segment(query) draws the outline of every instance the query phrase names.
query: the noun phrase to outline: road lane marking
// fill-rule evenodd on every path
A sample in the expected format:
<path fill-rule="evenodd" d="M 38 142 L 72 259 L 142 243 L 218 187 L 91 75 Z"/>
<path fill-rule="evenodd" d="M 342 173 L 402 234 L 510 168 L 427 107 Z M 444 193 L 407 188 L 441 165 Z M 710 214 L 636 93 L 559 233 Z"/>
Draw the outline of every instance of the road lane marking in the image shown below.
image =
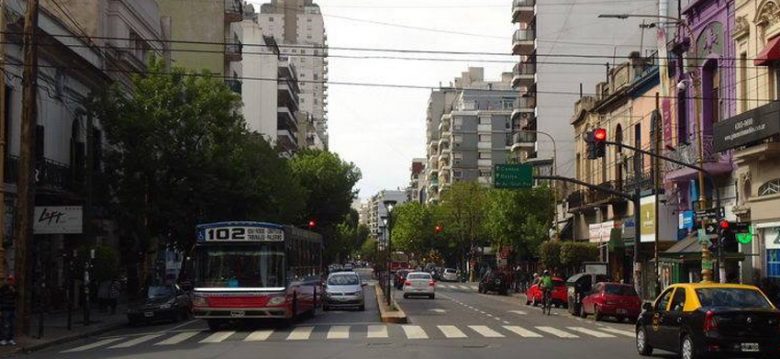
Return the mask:
<path fill-rule="evenodd" d="M 206 338 L 200 341 L 200 343 L 218 343 L 223 341 L 232 335 L 235 334 L 235 331 L 219 331 L 214 333 Z"/>
<path fill-rule="evenodd" d="M 420 326 L 414 325 L 402 325 L 402 328 L 406 335 L 408 339 L 428 339 L 428 335 L 426 333 Z"/>
<path fill-rule="evenodd" d="M 327 339 L 348 339 L 349 337 L 349 331 L 350 327 L 348 326 L 332 326 L 329 330 L 327 335 Z"/>
<path fill-rule="evenodd" d="M 582 327 L 566 327 L 571 330 L 589 335 L 600 338 L 614 338 L 615 336 L 611 334 L 604 333 Z"/>
<path fill-rule="evenodd" d="M 200 333 L 201 332 L 183 332 L 176 335 L 165 340 L 155 344 L 156 345 L 173 345 L 178 344 Z"/>
<path fill-rule="evenodd" d="M 148 335 L 145 335 L 126 342 L 122 343 L 109 347 L 109 349 L 127 348 L 144 342 L 149 341 L 158 337 L 162 336 L 164 334 L 152 334 Z"/>
<path fill-rule="evenodd" d="M 459 287 L 460 289 L 464 289 L 466 290 L 470 289 L 469 287 L 464 285 L 460 285 Z"/>
<path fill-rule="evenodd" d="M 535 328 L 538 330 L 563 338 L 578 338 L 579 336 L 551 327 L 543 326 L 536 326 Z"/>
<path fill-rule="evenodd" d="M 526 311 L 518 310 L 511 310 L 510 312 L 515 314 L 522 315 L 527 315 L 527 312 Z"/>
<path fill-rule="evenodd" d="M 303 327 L 298 327 L 293 330 L 288 336 L 285 340 L 307 340 L 310 336 L 314 328 L 313 326 L 305 326 Z"/>
<path fill-rule="evenodd" d="M 469 328 L 475 331 L 485 337 L 492 338 L 499 338 L 504 337 L 504 335 L 489 328 L 489 327 L 482 325 L 470 325 Z"/>
<path fill-rule="evenodd" d="M 609 327 L 605 327 L 600 329 L 600 330 L 611 333 L 622 335 L 629 337 L 635 337 L 635 333 L 633 331 L 623 330 L 613 328 Z"/>
<path fill-rule="evenodd" d="M 368 325 L 367 330 L 367 338 L 387 338 L 388 336 L 388 329 L 386 325 Z"/>
<path fill-rule="evenodd" d="M 126 338 L 124 337 L 118 337 L 112 338 L 102 340 L 89 344 L 63 351 L 60 353 L 64 353 L 79 352 L 84 351 L 92 349 L 112 343 Z"/>
<path fill-rule="evenodd" d="M 488 313 L 487 312 L 486 316 L 491 317 L 493 317 L 493 315 Z"/>
<path fill-rule="evenodd" d="M 244 340 L 245 341 L 264 341 L 269 338 L 272 334 L 274 330 L 258 330 L 249 334 Z"/>
<path fill-rule="evenodd" d="M 430 309 L 430 311 L 438 313 L 445 313 L 446 311 L 446 310 L 438 308 L 433 308 L 435 309 Z"/>
<path fill-rule="evenodd" d="M 445 337 L 450 338 L 467 338 L 466 334 L 459 329 L 455 326 L 449 325 L 439 325 L 438 328 L 443 334 Z"/>
<path fill-rule="evenodd" d="M 479 289 L 478 288 L 477 286 L 471 286 L 470 289 L 475 290 Z"/>
<path fill-rule="evenodd" d="M 510 322 L 505 320 L 502 322 L 505 324 L 510 324 Z"/>
<path fill-rule="evenodd" d="M 540 338 L 543 336 L 542 335 L 526 329 L 522 327 L 518 326 L 505 325 L 504 328 L 510 331 L 523 337 L 534 338 Z"/>

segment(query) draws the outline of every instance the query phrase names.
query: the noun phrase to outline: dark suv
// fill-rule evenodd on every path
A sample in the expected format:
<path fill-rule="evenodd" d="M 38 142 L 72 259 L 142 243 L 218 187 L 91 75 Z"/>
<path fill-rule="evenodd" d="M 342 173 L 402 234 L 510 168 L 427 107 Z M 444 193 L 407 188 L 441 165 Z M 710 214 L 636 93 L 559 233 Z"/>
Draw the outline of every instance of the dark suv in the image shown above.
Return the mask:
<path fill-rule="evenodd" d="M 503 295 L 507 295 L 509 286 L 509 277 L 507 273 L 496 271 L 491 271 L 482 278 L 479 284 L 478 289 L 479 293 L 487 293 L 491 291 L 499 293 Z"/>

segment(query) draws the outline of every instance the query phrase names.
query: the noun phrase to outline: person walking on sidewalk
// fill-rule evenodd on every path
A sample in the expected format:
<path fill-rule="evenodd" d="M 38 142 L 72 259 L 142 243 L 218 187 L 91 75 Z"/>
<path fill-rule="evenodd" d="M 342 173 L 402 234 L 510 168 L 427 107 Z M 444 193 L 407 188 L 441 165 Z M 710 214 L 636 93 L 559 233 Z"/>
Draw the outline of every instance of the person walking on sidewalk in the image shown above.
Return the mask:
<path fill-rule="evenodd" d="M 0 310 L 2 313 L 2 324 L 0 334 L 0 345 L 4 346 L 9 345 L 17 345 L 14 340 L 15 328 L 15 317 L 17 293 L 15 285 L 15 277 L 9 274 L 4 284 L 0 289 Z"/>

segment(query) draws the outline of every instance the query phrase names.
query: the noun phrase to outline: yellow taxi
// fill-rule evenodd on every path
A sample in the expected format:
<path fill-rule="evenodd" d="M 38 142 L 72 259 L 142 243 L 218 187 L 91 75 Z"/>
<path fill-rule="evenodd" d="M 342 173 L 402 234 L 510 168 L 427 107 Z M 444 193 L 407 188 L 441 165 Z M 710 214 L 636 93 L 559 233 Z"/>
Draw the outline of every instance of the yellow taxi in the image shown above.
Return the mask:
<path fill-rule="evenodd" d="M 689 359 L 713 356 L 726 357 L 763 357 L 780 358 L 780 312 L 757 287 L 747 285 L 704 282 L 675 284 L 665 289 L 653 303 L 645 303 L 636 324 L 636 346 L 639 353 L 645 356 L 651 355 L 654 349 L 659 349 L 678 353 L 683 359 Z"/>

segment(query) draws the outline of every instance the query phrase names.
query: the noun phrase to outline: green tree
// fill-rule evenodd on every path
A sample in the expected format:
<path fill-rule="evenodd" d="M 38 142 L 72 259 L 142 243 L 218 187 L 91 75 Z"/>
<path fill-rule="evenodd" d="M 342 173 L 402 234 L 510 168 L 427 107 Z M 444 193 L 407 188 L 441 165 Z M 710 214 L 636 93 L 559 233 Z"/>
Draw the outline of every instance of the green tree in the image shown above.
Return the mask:
<path fill-rule="evenodd" d="M 561 242 L 557 241 L 548 241 L 542 243 L 539 247 L 539 253 L 540 261 L 546 269 L 555 269 L 561 267 Z"/>
<path fill-rule="evenodd" d="M 434 231 L 433 216 L 430 208 L 418 202 L 409 202 L 398 206 L 393 211 L 392 244 L 394 250 L 403 251 L 418 258 L 426 253 L 431 249 L 435 235 Z"/>
<path fill-rule="evenodd" d="M 447 238 L 455 243 L 455 247 L 459 249 L 460 264 L 465 267 L 465 262 L 471 255 L 471 251 L 475 246 L 480 245 L 479 239 L 484 237 L 483 227 L 484 229 L 485 208 L 487 189 L 475 182 L 456 182 L 446 189 L 441 198 L 438 211 L 438 216 L 441 220 L 446 231 Z"/>
<path fill-rule="evenodd" d="M 490 236 L 493 246 L 497 248 L 510 246 L 519 258 L 527 258 L 535 255 L 540 244 L 548 238 L 548 232 L 551 226 L 554 211 L 552 195 L 548 188 L 534 188 L 532 189 L 511 190 L 493 189 L 488 191 L 485 208 L 486 212 L 484 223 L 485 232 Z"/>
<path fill-rule="evenodd" d="M 598 259 L 598 249 L 596 245 L 591 243 L 575 242 L 565 242 L 561 245 L 560 254 L 560 258 L 561 264 L 568 267 L 573 270 L 579 270 L 583 262 L 590 261 L 594 261 Z"/>
<path fill-rule="evenodd" d="M 325 261 L 331 261 L 337 259 L 342 249 L 338 247 L 337 226 L 342 223 L 350 212 L 352 202 L 357 197 L 356 183 L 361 179 L 361 172 L 354 164 L 343 161 L 337 154 L 318 150 L 306 150 L 295 155 L 290 162 L 293 173 L 303 188 L 305 209 L 302 215 L 298 217 L 298 223 L 306 223 L 313 218 L 317 223 L 316 231 L 323 235 L 325 242 Z"/>

